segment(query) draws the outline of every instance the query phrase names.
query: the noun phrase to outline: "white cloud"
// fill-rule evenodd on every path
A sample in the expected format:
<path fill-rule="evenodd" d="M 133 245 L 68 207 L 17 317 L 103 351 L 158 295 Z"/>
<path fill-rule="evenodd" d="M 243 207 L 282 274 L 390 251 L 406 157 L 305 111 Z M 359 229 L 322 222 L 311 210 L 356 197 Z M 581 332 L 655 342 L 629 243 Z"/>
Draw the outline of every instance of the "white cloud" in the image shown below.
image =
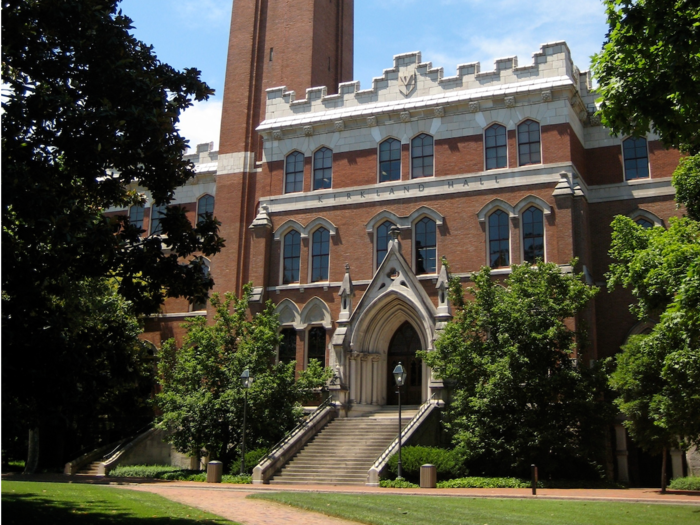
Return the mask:
<path fill-rule="evenodd" d="M 189 146 L 191 152 L 198 144 L 214 142 L 214 149 L 218 149 L 222 109 L 222 103 L 219 99 L 203 102 L 197 102 L 191 107 L 186 110 L 181 116 L 179 125 L 180 133 L 183 137 L 189 140 Z"/>
<path fill-rule="evenodd" d="M 229 0 L 175 0 L 172 4 L 175 11 L 192 26 L 199 27 L 214 25 L 219 26 L 223 25 L 228 26 L 230 21 L 232 2 Z"/>

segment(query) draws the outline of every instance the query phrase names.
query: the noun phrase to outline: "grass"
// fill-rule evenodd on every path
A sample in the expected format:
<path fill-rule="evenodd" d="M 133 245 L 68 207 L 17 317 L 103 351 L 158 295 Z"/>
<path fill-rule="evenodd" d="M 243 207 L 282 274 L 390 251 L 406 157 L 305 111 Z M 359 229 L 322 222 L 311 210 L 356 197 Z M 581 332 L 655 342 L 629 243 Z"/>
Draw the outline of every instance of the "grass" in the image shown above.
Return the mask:
<path fill-rule="evenodd" d="M 413 525 L 417 523 L 427 523 L 439 525 L 627 525 L 683 525 L 700 524 L 700 507 L 606 502 L 594 502 L 506 499 L 486 499 L 424 496 L 317 494 L 309 493 L 264 493 L 248 497 L 287 504 L 295 507 L 372 525 Z"/>
<path fill-rule="evenodd" d="M 62 483 L 46 483 L 2 481 L 2 525 L 177 525 L 199 525 L 204 524 L 235 525 L 234 523 L 219 517 L 187 506 L 172 502 L 158 495 L 102 486 Z"/>

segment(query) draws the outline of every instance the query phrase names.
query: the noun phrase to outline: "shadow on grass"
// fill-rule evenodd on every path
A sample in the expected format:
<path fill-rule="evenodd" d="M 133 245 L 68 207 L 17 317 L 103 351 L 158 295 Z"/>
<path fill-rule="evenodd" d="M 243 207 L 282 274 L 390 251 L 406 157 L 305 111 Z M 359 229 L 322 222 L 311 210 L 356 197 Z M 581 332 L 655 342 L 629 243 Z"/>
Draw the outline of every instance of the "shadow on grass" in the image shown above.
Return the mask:
<path fill-rule="evenodd" d="M 57 501 L 37 496 L 36 494 L 12 494 L 4 493 L 2 499 L 2 525 L 91 525 L 95 524 L 136 525 L 194 525 L 224 523 L 231 523 L 223 518 L 217 519 L 194 519 L 162 516 L 146 517 L 135 515 L 108 501 L 90 499 L 90 506 L 69 502 Z"/>

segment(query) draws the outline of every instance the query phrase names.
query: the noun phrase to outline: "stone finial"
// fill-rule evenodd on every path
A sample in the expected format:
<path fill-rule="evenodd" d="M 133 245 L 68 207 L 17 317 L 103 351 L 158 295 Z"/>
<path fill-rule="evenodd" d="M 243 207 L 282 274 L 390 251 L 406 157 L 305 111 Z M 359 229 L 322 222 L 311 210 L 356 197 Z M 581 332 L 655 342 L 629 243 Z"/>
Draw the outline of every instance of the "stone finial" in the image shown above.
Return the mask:
<path fill-rule="evenodd" d="M 260 204 L 257 215 L 250 227 L 250 229 L 258 228 L 259 227 L 272 228 L 272 223 L 269 214 L 269 208 L 267 204 Z"/>
<path fill-rule="evenodd" d="M 399 253 L 401 252 L 401 244 L 399 239 L 400 233 L 400 229 L 395 225 L 390 228 L 389 233 L 391 239 L 390 239 L 389 243 L 388 250 L 392 248 L 395 245 Z"/>
<path fill-rule="evenodd" d="M 574 194 L 573 188 L 569 179 L 569 174 L 565 172 L 560 172 L 560 180 L 555 189 L 552 196 L 570 196 Z"/>
<path fill-rule="evenodd" d="M 437 311 L 439 316 L 446 316 L 450 315 L 450 307 L 448 298 L 449 280 L 450 278 L 445 258 L 443 257 L 440 271 L 436 285 L 436 289 L 438 290 L 438 307 Z"/>
<path fill-rule="evenodd" d="M 352 306 L 352 298 L 354 295 L 354 288 L 350 274 L 350 265 L 346 263 L 345 268 L 346 272 L 338 294 L 341 298 L 341 309 L 339 317 L 339 321 L 347 321 L 350 317 Z"/>

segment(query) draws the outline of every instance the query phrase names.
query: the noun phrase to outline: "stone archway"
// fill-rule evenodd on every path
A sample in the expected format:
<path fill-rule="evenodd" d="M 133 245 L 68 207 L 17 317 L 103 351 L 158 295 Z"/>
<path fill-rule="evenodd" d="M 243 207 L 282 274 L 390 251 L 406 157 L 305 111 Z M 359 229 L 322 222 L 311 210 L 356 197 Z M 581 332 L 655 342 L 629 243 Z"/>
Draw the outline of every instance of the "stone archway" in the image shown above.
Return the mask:
<path fill-rule="evenodd" d="M 397 390 L 393 376 L 393 370 L 400 362 L 406 371 L 406 382 L 402 392 L 402 403 L 408 405 L 419 405 L 422 401 L 423 377 L 423 365 L 421 360 L 416 356 L 416 352 L 422 349 L 421 340 L 416 330 L 409 321 L 405 321 L 395 332 L 392 338 L 387 351 L 387 391 L 386 398 L 388 406 L 398 404 Z"/>

